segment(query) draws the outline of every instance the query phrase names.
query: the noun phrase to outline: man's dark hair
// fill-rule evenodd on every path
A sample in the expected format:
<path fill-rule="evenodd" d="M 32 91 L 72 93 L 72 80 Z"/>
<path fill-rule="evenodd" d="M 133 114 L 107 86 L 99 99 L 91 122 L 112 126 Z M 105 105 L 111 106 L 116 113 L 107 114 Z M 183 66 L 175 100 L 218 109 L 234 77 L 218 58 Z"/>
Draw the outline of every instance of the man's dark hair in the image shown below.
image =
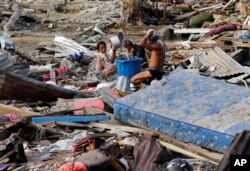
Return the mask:
<path fill-rule="evenodd" d="M 159 40 L 159 34 L 155 32 L 154 31 L 153 35 L 150 35 L 152 36 L 148 39 L 152 42 L 157 42 L 155 41 Z"/>
<path fill-rule="evenodd" d="M 134 45 L 131 40 L 124 40 L 123 42 L 123 46 L 126 47 L 130 44 L 132 47 Z"/>
<path fill-rule="evenodd" d="M 99 52 L 99 50 L 100 45 L 102 45 L 107 46 L 105 42 L 104 41 L 100 41 L 99 43 L 98 41 L 97 47 L 96 47 Z"/>

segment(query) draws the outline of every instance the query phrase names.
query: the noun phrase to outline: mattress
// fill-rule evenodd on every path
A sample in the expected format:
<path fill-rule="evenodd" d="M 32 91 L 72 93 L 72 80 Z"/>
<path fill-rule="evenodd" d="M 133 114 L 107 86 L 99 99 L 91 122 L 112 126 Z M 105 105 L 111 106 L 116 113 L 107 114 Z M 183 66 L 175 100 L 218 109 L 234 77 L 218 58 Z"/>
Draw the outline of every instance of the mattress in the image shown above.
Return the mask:
<path fill-rule="evenodd" d="M 115 118 L 123 122 L 135 125 L 141 125 L 157 131 L 184 142 L 190 143 L 219 152 L 225 152 L 233 139 L 235 134 L 245 130 L 250 130 L 250 116 L 248 115 L 250 112 L 250 92 L 247 88 L 227 83 L 224 81 L 198 75 L 190 72 L 186 70 L 182 70 L 165 77 L 161 80 L 152 82 L 150 86 L 147 87 L 143 90 L 117 100 L 114 105 L 114 110 Z"/>

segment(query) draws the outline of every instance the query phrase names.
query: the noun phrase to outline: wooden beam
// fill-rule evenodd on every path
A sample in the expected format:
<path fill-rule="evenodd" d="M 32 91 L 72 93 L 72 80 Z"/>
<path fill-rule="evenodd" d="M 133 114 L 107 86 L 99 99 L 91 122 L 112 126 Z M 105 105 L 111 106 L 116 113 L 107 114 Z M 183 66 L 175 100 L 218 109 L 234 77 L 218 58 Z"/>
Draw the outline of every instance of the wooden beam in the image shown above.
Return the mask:
<path fill-rule="evenodd" d="M 44 115 L 45 116 L 49 116 L 56 115 L 61 114 L 59 115 L 71 113 L 75 111 L 83 110 L 86 108 L 84 107 L 80 107 L 82 108 L 71 109 L 67 109 L 51 112 Z"/>
<path fill-rule="evenodd" d="M 88 124 L 77 123 L 69 122 L 55 122 L 56 125 L 61 126 L 73 128 L 88 128 Z"/>
<path fill-rule="evenodd" d="M 187 42 L 187 43 L 190 47 L 191 48 L 214 48 L 217 44 L 217 42 L 215 41 L 208 41 L 206 42 Z M 183 42 L 165 42 L 166 46 L 169 48 L 176 47 L 180 48 L 183 47 Z"/>
<path fill-rule="evenodd" d="M 41 64 L 37 61 L 36 61 L 30 56 L 18 50 L 16 51 L 16 55 L 19 55 L 17 56 L 23 59 L 27 59 L 26 60 L 30 61 L 35 64 L 39 64 L 39 65 Z"/>
<path fill-rule="evenodd" d="M 201 156 L 193 153 L 189 151 L 179 147 L 172 144 L 161 141 L 159 141 L 160 143 L 168 149 L 175 152 L 185 155 L 185 156 L 201 160 L 208 160 L 207 158 Z M 209 160 L 212 163 L 213 163 L 217 165 L 218 163 L 211 160 Z"/>
<path fill-rule="evenodd" d="M 233 46 L 241 47 L 250 48 L 250 41 L 244 41 L 246 42 L 242 41 L 231 41 L 233 42 Z"/>
<path fill-rule="evenodd" d="M 176 17 L 177 18 L 172 19 L 176 21 L 177 20 L 183 20 L 191 17 L 199 13 L 198 11 L 191 11 L 193 12 L 188 12 Z"/>
<path fill-rule="evenodd" d="M 4 114 L 16 114 L 20 116 L 29 116 L 40 115 L 37 113 L 31 112 L 24 109 L 17 108 L 12 106 L 1 104 L 0 105 L 0 116 L 2 116 Z"/>
<path fill-rule="evenodd" d="M 134 133 L 147 134 L 151 134 L 158 135 L 156 134 L 151 132 L 143 129 L 133 127 L 129 126 L 118 125 L 114 124 L 98 123 L 90 123 L 89 125 L 90 127 L 99 128 L 112 129 L 118 130 L 119 132 L 119 130 L 125 132 Z"/>
<path fill-rule="evenodd" d="M 223 157 L 223 154 L 214 152 L 211 151 L 200 147 L 192 144 L 188 144 L 177 140 L 166 135 L 158 132 L 154 130 L 141 125 L 136 124 L 132 124 L 132 125 L 137 127 L 140 128 L 147 130 L 150 132 L 157 134 L 159 134 L 161 139 L 166 142 L 173 145 L 178 147 L 182 149 L 190 152 L 194 154 L 204 158 L 208 160 L 213 161 L 215 163 L 219 163 Z"/>
<path fill-rule="evenodd" d="M 217 44 L 217 42 L 213 41 L 209 41 L 207 42 L 190 42 L 189 44 L 191 48 L 212 48 L 216 46 Z"/>
<path fill-rule="evenodd" d="M 183 29 L 174 29 L 174 34 L 189 34 L 200 33 L 204 33 L 204 34 L 209 32 L 211 29 L 207 28 L 202 28 L 194 29 L 196 28 L 191 29 L 187 29 L 185 28 Z"/>
<path fill-rule="evenodd" d="M 230 6 L 231 3 L 235 2 L 235 0 L 231 0 L 223 7 L 222 11 L 223 11 L 229 6 Z"/>
<path fill-rule="evenodd" d="M 93 114 L 104 114 L 110 117 L 110 119 L 109 123 L 116 124 L 122 124 L 122 123 L 114 118 L 114 114 L 106 112 L 96 108 L 92 107 L 85 107 L 85 113 L 90 115 Z"/>
<path fill-rule="evenodd" d="M 91 138 L 104 138 L 107 137 L 105 138 L 117 136 L 117 134 L 113 133 L 98 133 L 92 134 L 92 133 L 87 135 Z"/>

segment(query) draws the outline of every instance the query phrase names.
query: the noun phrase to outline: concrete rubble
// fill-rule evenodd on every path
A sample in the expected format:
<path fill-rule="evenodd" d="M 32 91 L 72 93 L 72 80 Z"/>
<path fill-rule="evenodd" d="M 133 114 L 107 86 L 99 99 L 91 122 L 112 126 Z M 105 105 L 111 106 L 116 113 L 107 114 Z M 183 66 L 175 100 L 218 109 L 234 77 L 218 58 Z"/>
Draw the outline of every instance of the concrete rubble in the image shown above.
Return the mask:
<path fill-rule="evenodd" d="M 143 94 L 144 90 L 155 84 L 169 84 L 154 80 L 151 85 L 143 84 L 138 87 L 124 87 L 123 81 L 130 83 L 128 79 L 119 71 L 101 78 L 96 76 L 97 51 L 96 47 L 99 41 L 106 41 L 108 51 L 112 46 L 111 39 L 116 35 L 121 42 L 116 52 L 116 56 L 126 59 L 133 56 L 124 46 L 124 40 L 130 40 L 137 45 L 149 29 L 155 29 L 166 46 L 166 51 L 163 68 L 166 78 L 177 72 L 187 71 L 199 76 L 203 76 L 207 79 L 219 80 L 242 88 L 241 91 L 247 91 L 250 84 L 250 2 L 246 0 L 154 0 L 147 1 L 141 0 L 32 0 L 5 0 L 0 2 L 0 133 L 0 170 L 31 171 L 45 170 L 58 171 L 68 170 L 121 171 L 173 171 L 173 165 L 183 170 L 204 171 L 222 171 L 230 169 L 229 155 L 233 155 L 232 148 L 236 146 L 239 155 L 245 154 L 237 144 L 246 144 L 249 140 L 247 126 L 240 126 L 234 140 L 226 152 L 208 150 L 201 146 L 183 141 L 164 133 L 141 124 L 133 124 L 133 119 L 127 123 L 121 122 L 133 115 L 127 109 L 121 119 L 115 112 L 117 108 L 116 102 L 133 94 L 139 92 Z M 146 50 L 145 57 L 139 65 L 140 70 L 145 70 L 151 53 Z M 145 111 L 154 101 L 145 95 Z M 236 103 L 234 107 L 229 107 L 218 112 L 220 115 L 231 113 L 226 110 L 238 108 Z M 177 110 L 173 108 L 179 105 L 185 108 L 177 98 L 176 104 L 169 112 Z M 142 114 L 138 120 L 149 123 Z M 246 125 L 250 123 L 245 117 L 241 119 Z M 237 113 L 249 112 L 246 107 Z M 214 122 L 220 126 L 223 119 Z M 244 143 L 238 137 L 246 136 Z M 244 103 L 247 107 L 247 98 L 243 98 Z M 197 107 L 197 110 L 206 106 Z M 171 92 L 174 97 L 178 95 Z M 130 103 L 137 104 L 131 100 Z M 138 101 L 139 97 L 133 100 Z"/>

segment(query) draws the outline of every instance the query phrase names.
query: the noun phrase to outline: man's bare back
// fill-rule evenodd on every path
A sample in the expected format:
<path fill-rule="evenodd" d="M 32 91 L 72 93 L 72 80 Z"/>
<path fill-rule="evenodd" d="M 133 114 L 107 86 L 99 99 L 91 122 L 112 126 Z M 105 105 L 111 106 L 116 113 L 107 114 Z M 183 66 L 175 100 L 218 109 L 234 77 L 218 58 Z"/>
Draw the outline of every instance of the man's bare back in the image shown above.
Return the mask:
<path fill-rule="evenodd" d="M 162 41 L 158 40 L 155 44 L 157 45 L 155 46 L 159 46 L 159 49 L 157 50 L 153 50 L 151 51 L 151 55 L 149 64 L 149 68 L 162 69 L 165 57 L 165 46 Z"/>
<path fill-rule="evenodd" d="M 151 56 L 149 64 L 149 68 L 145 71 L 141 72 L 137 74 L 131 78 L 131 81 L 133 84 L 137 84 L 141 82 L 146 79 L 152 80 L 155 79 L 161 79 L 161 78 L 164 73 L 162 69 L 164 63 L 165 55 L 165 46 L 163 42 L 157 39 L 160 39 L 154 30 L 149 30 L 146 35 L 142 38 L 140 42 L 140 46 L 147 49 L 151 51 Z"/>

